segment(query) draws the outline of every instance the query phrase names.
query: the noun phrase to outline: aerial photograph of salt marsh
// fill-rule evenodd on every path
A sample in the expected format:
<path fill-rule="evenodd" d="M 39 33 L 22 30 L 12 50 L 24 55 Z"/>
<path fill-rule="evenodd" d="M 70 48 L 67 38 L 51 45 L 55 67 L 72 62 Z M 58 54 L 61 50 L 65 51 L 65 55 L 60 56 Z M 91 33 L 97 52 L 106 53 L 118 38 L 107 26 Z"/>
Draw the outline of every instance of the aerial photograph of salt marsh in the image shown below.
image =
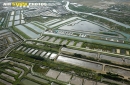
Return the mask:
<path fill-rule="evenodd" d="M 0 0 L 0 85 L 130 85 L 130 0 Z"/>

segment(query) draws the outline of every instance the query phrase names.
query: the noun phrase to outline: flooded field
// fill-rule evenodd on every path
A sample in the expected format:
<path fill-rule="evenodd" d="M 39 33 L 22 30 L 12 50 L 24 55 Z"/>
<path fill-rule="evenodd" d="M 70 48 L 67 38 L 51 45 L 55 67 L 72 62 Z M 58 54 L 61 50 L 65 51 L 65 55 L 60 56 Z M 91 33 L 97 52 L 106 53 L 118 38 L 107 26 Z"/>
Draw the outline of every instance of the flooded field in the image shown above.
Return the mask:
<path fill-rule="evenodd" d="M 76 59 L 66 57 L 62 56 L 59 56 L 57 59 L 57 61 L 63 62 L 71 64 L 82 67 L 87 68 L 94 70 L 96 70 L 101 71 L 103 66 L 101 64 L 91 63 L 93 62 L 84 61 Z"/>
<path fill-rule="evenodd" d="M 40 33 L 43 31 L 43 30 L 36 26 L 30 23 L 26 24 L 25 25 L 27 26 Z"/>
<path fill-rule="evenodd" d="M 11 13 L 12 17 L 14 15 L 14 11 L 12 11 Z"/>
<path fill-rule="evenodd" d="M 20 18 L 19 14 L 18 16 L 17 14 L 15 17 L 15 20 L 19 20 Z"/>
<path fill-rule="evenodd" d="M 15 11 L 15 15 L 19 15 L 20 13 L 20 11 Z"/>
<path fill-rule="evenodd" d="M 100 26 L 99 26 L 87 21 L 80 21 L 78 20 L 69 24 L 59 28 L 59 29 L 68 30 L 74 30 L 83 31 L 94 32 L 107 31 L 106 29 Z"/>
<path fill-rule="evenodd" d="M 114 62 L 119 63 L 123 63 L 123 60 L 120 58 L 115 57 L 111 56 L 104 55 L 100 55 L 100 59 L 108 60 Z"/>
<path fill-rule="evenodd" d="M 24 19 L 23 14 L 21 14 L 21 19 Z"/>
<path fill-rule="evenodd" d="M 12 22 L 9 22 L 8 25 L 8 27 L 12 26 Z"/>
<path fill-rule="evenodd" d="M 10 16 L 10 20 L 8 21 L 12 21 L 13 20 L 13 16 Z"/>
<path fill-rule="evenodd" d="M 41 28 L 46 29 L 47 29 L 43 24 L 43 23 L 37 21 L 33 21 L 32 23 L 31 21 L 31 24 L 40 26 Z"/>
<path fill-rule="evenodd" d="M 21 25 L 15 26 L 17 29 L 21 31 L 27 35 L 32 38 L 37 38 L 39 35 L 36 34 L 30 30 L 25 27 Z"/>
<path fill-rule="evenodd" d="M 24 23 L 26 22 L 23 20 L 21 20 L 21 24 Z"/>
<path fill-rule="evenodd" d="M 52 28 L 65 23 L 69 21 L 71 21 L 77 19 L 79 17 L 73 17 L 71 18 L 70 18 L 66 20 L 60 22 L 52 25 L 48 27 Z"/>

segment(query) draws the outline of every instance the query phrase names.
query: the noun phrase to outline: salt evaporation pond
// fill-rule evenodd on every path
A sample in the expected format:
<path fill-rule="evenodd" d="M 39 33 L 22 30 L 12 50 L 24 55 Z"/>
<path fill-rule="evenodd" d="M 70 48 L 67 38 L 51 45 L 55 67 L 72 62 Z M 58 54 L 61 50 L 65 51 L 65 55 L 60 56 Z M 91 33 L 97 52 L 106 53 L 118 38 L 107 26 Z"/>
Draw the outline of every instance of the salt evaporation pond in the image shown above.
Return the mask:
<path fill-rule="evenodd" d="M 38 35 L 33 32 L 22 25 L 17 25 L 19 26 L 15 26 L 15 27 L 27 35 L 31 38 L 37 38 L 41 35 Z"/>
<path fill-rule="evenodd" d="M 106 31 L 108 30 L 102 27 L 92 23 L 88 21 L 78 20 L 75 21 L 67 25 L 61 27 L 58 29 L 69 30 L 77 30 L 82 31 L 95 32 Z"/>
<path fill-rule="evenodd" d="M 71 64 L 82 67 L 87 68 L 94 70 L 96 70 L 101 71 L 103 66 L 100 64 L 90 62 L 86 61 L 84 61 L 80 60 L 67 57 L 61 56 L 60 55 L 57 59 L 57 61 L 63 62 Z"/>
<path fill-rule="evenodd" d="M 43 30 L 34 25 L 30 23 L 26 24 L 25 25 L 27 26 L 40 33 L 43 31 Z"/>

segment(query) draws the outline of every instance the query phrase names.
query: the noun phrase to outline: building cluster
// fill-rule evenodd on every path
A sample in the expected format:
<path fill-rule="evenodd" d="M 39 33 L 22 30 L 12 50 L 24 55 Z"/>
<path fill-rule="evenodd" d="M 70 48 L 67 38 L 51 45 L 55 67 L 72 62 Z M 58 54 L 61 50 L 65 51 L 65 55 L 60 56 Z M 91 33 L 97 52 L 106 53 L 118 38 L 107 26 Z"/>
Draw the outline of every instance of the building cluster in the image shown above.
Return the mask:
<path fill-rule="evenodd" d="M 56 3 L 47 3 L 46 6 L 29 6 L 28 11 L 27 9 L 25 13 L 24 11 L 24 17 L 29 17 L 42 16 L 46 16 L 44 17 L 48 16 L 46 17 L 50 16 L 54 17 L 58 17 L 62 15 L 69 13 L 68 12 L 64 7 L 63 5 L 62 7 L 62 4 L 58 2 L 54 2 Z"/>

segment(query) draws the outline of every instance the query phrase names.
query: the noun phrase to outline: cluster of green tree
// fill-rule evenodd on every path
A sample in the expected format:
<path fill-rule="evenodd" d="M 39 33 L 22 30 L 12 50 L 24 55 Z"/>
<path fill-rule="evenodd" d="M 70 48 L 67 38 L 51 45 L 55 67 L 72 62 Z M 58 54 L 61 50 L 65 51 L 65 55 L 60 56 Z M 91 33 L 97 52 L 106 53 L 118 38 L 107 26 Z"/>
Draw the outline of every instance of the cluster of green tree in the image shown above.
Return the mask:
<path fill-rule="evenodd" d="M 20 58 L 14 58 L 9 60 L 15 61 L 19 63 L 23 63 L 29 66 L 33 65 L 32 64 L 32 63 L 25 60 L 23 60 Z"/>
<path fill-rule="evenodd" d="M 91 49 L 96 49 L 109 50 L 111 53 L 112 51 L 114 48 L 114 47 L 102 45 L 90 43 L 85 43 L 81 46 L 84 48 L 89 47 Z"/>
<path fill-rule="evenodd" d="M 93 49 L 102 49 L 104 51 L 108 51 L 112 53 L 116 53 L 116 49 L 120 49 L 120 54 L 122 54 L 126 55 L 126 51 L 129 51 L 130 49 L 125 48 L 121 47 L 119 48 L 118 46 L 114 46 L 104 45 L 92 43 L 84 42 L 82 46 L 82 48 L 90 47 L 88 48 Z M 125 42 L 128 44 L 129 44 L 129 42 Z"/>
<path fill-rule="evenodd" d="M 40 67 L 42 65 L 39 65 L 35 64 L 33 68 L 33 70 L 34 72 L 45 73 L 50 69 L 46 67 L 44 67 L 44 69 Z"/>
<path fill-rule="evenodd" d="M 24 52 L 19 51 L 15 51 L 15 50 L 11 52 L 8 56 L 13 56 L 11 57 L 23 60 L 28 61 L 32 63 L 38 63 L 35 61 L 39 61 L 41 60 L 36 60 L 27 56 Z"/>
<path fill-rule="evenodd" d="M 6 68 L 12 66 L 8 63 L 0 63 L 0 73 Z"/>
<path fill-rule="evenodd" d="M 80 54 L 74 53 L 74 56 L 80 58 L 85 58 L 87 57 Z"/>
<path fill-rule="evenodd" d="M 28 57 L 38 60 L 44 60 L 44 58 L 39 56 L 27 54 Z"/>
<path fill-rule="evenodd" d="M 12 51 L 17 54 L 15 55 L 26 55 L 28 57 L 32 58 L 36 60 L 40 60 L 43 61 L 44 59 L 44 58 L 39 56 L 33 55 L 19 51 Z M 14 55 L 12 52 L 10 55 Z"/>

